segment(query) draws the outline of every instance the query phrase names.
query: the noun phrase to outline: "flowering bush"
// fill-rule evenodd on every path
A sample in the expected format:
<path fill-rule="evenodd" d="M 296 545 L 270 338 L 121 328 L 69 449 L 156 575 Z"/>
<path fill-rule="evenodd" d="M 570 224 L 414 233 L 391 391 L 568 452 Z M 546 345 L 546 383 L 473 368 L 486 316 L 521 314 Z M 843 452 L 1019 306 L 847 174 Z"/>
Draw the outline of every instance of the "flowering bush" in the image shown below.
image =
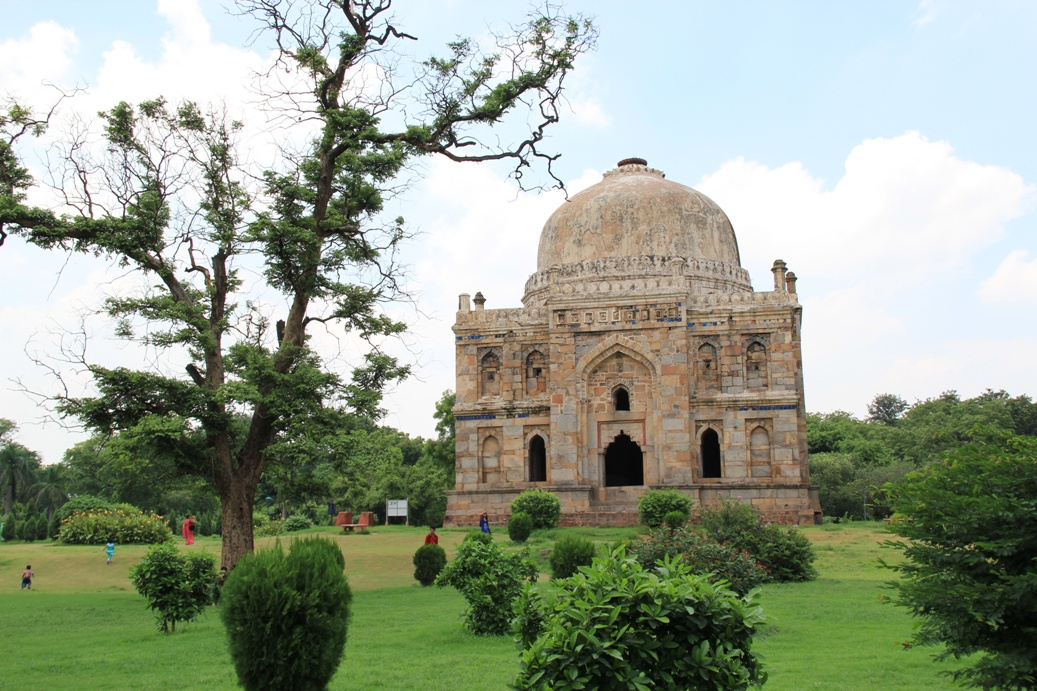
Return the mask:
<path fill-rule="evenodd" d="M 152 544 L 164 542 L 172 539 L 172 532 L 162 517 L 156 514 L 120 509 L 102 509 L 102 510 L 74 513 L 62 521 L 59 536 L 60 541 L 71 544 L 102 544 L 112 541 L 121 544 L 139 543 Z"/>

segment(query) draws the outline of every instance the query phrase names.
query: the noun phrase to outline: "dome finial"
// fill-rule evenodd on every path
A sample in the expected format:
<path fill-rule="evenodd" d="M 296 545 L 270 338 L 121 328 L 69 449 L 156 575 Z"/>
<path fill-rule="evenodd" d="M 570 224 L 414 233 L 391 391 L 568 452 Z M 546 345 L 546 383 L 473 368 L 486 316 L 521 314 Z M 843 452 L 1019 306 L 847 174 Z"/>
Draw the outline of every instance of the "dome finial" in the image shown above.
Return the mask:
<path fill-rule="evenodd" d="M 622 160 L 618 162 L 617 167 L 621 167 L 629 165 L 640 165 L 647 166 L 647 161 L 642 158 L 638 158 L 627 158 Z"/>

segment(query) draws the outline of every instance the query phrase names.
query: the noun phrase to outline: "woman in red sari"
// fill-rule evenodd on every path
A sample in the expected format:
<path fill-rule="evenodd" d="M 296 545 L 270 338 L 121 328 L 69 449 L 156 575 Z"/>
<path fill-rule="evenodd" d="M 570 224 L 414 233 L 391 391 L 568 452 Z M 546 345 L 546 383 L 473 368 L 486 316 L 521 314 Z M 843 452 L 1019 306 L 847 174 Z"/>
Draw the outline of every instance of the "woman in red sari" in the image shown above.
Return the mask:
<path fill-rule="evenodd" d="M 182 535 L 185 540 L 185 545 L 192 545 L 194 542 L 194 531 L 195 527 L 194 516 L 190 516 L 183 521 L 181 528 Z"/>

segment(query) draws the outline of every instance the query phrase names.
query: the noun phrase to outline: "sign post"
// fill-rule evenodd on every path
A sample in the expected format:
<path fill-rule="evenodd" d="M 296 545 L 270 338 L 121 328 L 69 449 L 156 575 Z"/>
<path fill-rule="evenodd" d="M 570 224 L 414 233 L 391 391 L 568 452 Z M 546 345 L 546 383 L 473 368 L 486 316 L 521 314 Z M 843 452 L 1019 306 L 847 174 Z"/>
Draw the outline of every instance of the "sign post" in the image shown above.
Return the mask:
<path fill-rule="evenodd" d="M 405 517 L 405 525 L 409 526 L 409 515 L 408 500 L 402 499 L 400 500 L 387 500 L 386 515 L 385 525 L 388 526 L 390 517 Z"/>

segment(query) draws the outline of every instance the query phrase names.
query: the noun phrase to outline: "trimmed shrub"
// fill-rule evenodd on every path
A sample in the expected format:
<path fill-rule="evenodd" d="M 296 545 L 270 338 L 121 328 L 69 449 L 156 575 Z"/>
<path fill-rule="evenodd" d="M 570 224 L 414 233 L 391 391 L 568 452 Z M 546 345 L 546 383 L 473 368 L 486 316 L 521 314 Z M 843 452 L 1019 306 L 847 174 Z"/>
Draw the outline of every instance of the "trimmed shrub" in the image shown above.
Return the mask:
<path fill-rule="evenodd" d="M 76 513 L 84 513 L 99 512 L 115 508 L 113 504 L 107 500 L 99 497 L 88 495 L 82 495 L 73 497 L 56 510 L 56 514 L 61 522 Z"/>
<path fill-rule="evenodd" d="M 20 523 L 18 527 L 18 535 L 21 540 L 28 542 L 34 542 L 36 539 L 36 529 L 35 518 L 28 518 Z"/>
<path fill-rule="evenodd" d="M 244 557 L 229 575 L 222 589 L 220 611 L 228 633 L 230 651 L 240 683 L 245 689 L 297 689 L 304 691 L 324 690 L 341 662 L 349 623 L 351 591 L 343 571 L 346 562 L 336 544 L 317 536 L 293 540 L 286 555 L 280 544 Z"/>
<path fill-rule="evenodd" d="M 55 513 L 47 524 L 47 537 L 52 540 L 57 540 L 59 539 L 61 524 L 60 520 L 56 512 Z"/>
<path fill-rule="evenodd" d="M 477 542 L 483 544 L 494 544 L 494 540 L 491 534 L 486 533 L 476 530 L 468 532 L 462 542 Z"/>
<path fill-rule="evenodd" d="M 533 523 L 532 519 L 528 514 L 521 512 L 511 514 L 508 525 L 508 534 L 510 539 L 515 542 L 525 542 L 529 537 L 532 531 Z"/>
<path fill-rule="evenodd" d="M 8 514 L 2 517 L 2 533 L 0 533 L 5 541 L 10 541 L 16 539 L 16 525 L 15 518 L 12 514 Z"/>
<path fill-rule="evenodd" d="M 210 602 L 210 590 L 216 576 L 214 555 L 206 553 L 182 553 L 172 541 L 157 545 L 150 549 L 138 564 L 131 568 L 131 577 L 137 592 L 149 600 L 149 608 L 155 611 L 159 629 L 165 633 L 175 631 L 176 622 L 194 620 Z"/>
<path fill-rule="evenodd" d="M 267 537 L 281 535 L 284 531 L 285 521 L 278 519 L 266 521 L 255 527 L 254 531 L 255 537 Z"/>
<path fill-rule="evenodd" d="M 172 533 L 162 517 L 152 513 L 148 515 L 134 509 L 131 513 L 120 508 L 102 510 L 95 512 L 75 513 L 62 521 L 59 536 L 60 541 L 70 544 L 104 544 L 111 540 L 121 544 L 132 544 L 136 543 L 153 544 L 164 542 L 172 539 Z"/>
<path fill-rule="evenodd" d="M 581 536 L 571 535 L 566 535 L 557 540 L 552 551 L 549 560 L 554 580 L 567 578 L 575 574 L 579 566 L 589 566 L 592 562 L 596 551 L 593 542 Z"/>
<path fill-rule="evenodd" d="M 685 514 L 679 511 L 671 511 L 665 515 L 663 523 L 666 527 L 675 530 L 684 526 L 688 521 L 688 515 Z"/>
<path fill-rule="evenodd" d="M 658 527 L 665 522 L 667 514 L 674 512 L 681 512 L 685 523 L 689 519 L 692 502 L 690 498 L 673 489 L 656 489 L 645 492 L 638 501 L 638 509 L 639 519 L 641 523 L 650 527 Z"/>
<path fill-rule="evenodd" d="M 526 513 L 531 517 L 534 529 L 550 529 L 557 526 L 561 515 L 560 503 L 556 496 L 550 492 L 539 488 L 534 488 L 521 493 L 512 501 L 510 507 L 512 513 Z"/>
<path fill-rule="evenodd" d="M 817 573 L 812 564 L 816 557 L 809 540 L 794 527 L 765 524 L 758 510 L 749 504 L 744 504 L 732 499 L 722 498 L 716 507 L 704 507 L 702 511 L 701 530 L 707 536 L 720 542 L 727 542 L 748 552 L 767 569 L 769 581 L 804 581 L 816 578 Z"/>
<path fill-rule="evenodd" d="M 697 532 L 688 525 L 675 530 L 663 529 L 652 530 L 647 536 L 629 546 L 628 553 L 646 569 L 650 569 L 663 559 L 680 557 L 692 573 L 708 576 L 714 582 L 723 579 L 736 594 L 743 595 L 768 580 L 768 572 L 750 553 L 729 543 L 721 543 Z"/>
<path fill-rule="evenodd" d="M 710 689 L 742 689 L 763 684 L 767 676 L 751 648 L 755 628 L 764 618 L 754 594 L 744 598 L 693 573 L 679 560 L 668 560 L 648 570 L 619 550 L 604 558 L 595 559 L 590 569 L 557 583 L 558 589 L 544 596 L 536 585 L 527 589 L 517 604 L 513 631 L 523 649 L 515 689 L 627 689 L 640 691 L 650 688 Z"/>
<path fill-rule="evenodd" d="M 313 527 L 314 523 L 312 519 L 305 515 L 297 514 L 293 514 L 283 521 L 283 528 L 284 532 L 293 532 L 308 529 Z"/>
<path fill-rule="evenodd" d="M 456 588 L 465 598 L 468 604 L 465 614 L 465 625 L 475 634 L 502 635 L 509 631 L 513 603 L 521 592 L 524 584 L 535 582 L 539 574 L 537 566 L 530 557 L 528 547 L 517 553 L 505 553 L 499 545 L 474 537 L 483 533 L 472 533 L 462 542 L 454 559 L 450 561 L 436 579 L 435 584 L 440 587 L 449 586 Z"/>
<path fill-rule="evenodd" d="M 418 548 L 413 557 L 413 563 L 415 567 L 414 577 L 423 586 L 428 586 L 433 584 L 436 578 L 446 565 L 447 559 L 445 550 L 437 544 L 428 544 Z"/>

